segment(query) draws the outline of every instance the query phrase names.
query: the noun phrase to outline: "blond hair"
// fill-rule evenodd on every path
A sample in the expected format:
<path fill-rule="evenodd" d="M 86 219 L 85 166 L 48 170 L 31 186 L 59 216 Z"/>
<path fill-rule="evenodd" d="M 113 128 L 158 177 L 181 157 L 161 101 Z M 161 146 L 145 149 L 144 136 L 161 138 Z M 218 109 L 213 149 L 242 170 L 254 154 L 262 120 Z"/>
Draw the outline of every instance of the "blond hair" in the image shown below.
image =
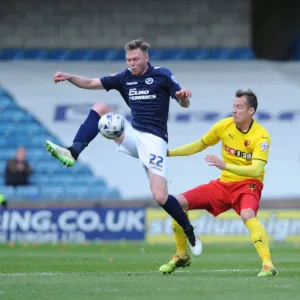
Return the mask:
<path fill-rule="evenodd" d="M 125 44 L 124 48 L 127 52 L 127 50 L 132 50 L 139 49 L 145 53 L 148 53 L 148 49 L 150 48 L 150 44 L 145 41 L 141 38 L 139 38 L 131 41 Z"/>

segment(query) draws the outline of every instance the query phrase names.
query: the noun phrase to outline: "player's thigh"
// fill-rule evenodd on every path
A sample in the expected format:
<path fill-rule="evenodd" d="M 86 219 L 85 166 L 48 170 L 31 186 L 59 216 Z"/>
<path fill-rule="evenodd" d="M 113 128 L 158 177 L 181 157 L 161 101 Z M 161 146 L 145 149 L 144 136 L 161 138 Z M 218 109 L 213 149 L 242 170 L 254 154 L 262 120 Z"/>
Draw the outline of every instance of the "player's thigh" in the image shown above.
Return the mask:
<path fill-rule="evenodd" d="M 213 215 L 216 216 L 230 209 L 232 204 L 227 203 L 226 199 L 228 198 L 228 193 L 222 182 L 217 180 L 213 180 L 207 184 L 201 185 L 181 194 L 185 198 L 187 202 L 187 206 L 188 210 L 201 209 L 205 209 Z"/>
<path fill-rule="evenodd" d="M 206 184 L 200 185 L 185 192 L 179 195 L 179 202 L 185 205 L 184 209 L 188 210 L 201 209 L 210 209 L 212 208 L 211 204 L 213 189 L 212 185 L 210 183 Z"/>
<path fill-rule="evenodd" d="M 260 202 L 260 198 L 253 194 L 247 193 L 243 193 L 245 194 L 240 194 L 237 200 L 238 201 L 234 201 L 233 208 L 237 214 L 243 217 L 245 217 L 241 215 L 251 215 L 252 217 L 256 216 L 257 213 L 259 208 Z"/>
<path fill-rule="evenodd" d="M 161 205 L 165 204 L 165 203 L 168 198 L 168 185 L 167 180 L 165 177 L 161 177 L 163 176 L 150 172 L 152 171 L 147 170 L 150 186 L 153 197 L 159 205 Z"/>
<path fill-rule="evenodd" d="M 137 149 L 139 157 L 144 167 L 147 168 L 148 176 L 153 173 L 161 177 L 153 177 L 157 178 L 164 177 L 167 181 L 167 143 L 162 139 L 158 137 L 148 133 L 140 132 L 136 131 L 137 145 Z M 160 179 L 155 179 L 154 182 L 159 181 L 165 181 Z"/>
<path fill-rule="evenodd" d="M 126 120 L 125 130 L 122 135 L 118 138 L 114 140 L 115 142 L 118 146 L 118 151 L 129 155 L 133 157 L 138 158 L 139 157 L 137 149 L 137 142 L 135 130 L 132 128 L 131 124 L 127 121 Z"/>
<path fill-rule="evenodd" d="M 232 192 L 233 202 L 233 208 L 238 215 L 241 215 L 242 210 L 246 210 L 251 209 L 254 213 L 256 215 L 259 208 L 261 195 L 263 187 L 262 183 L 258 181 L 244 181 L 242 182 L 236 183 L 236 187 L 234 191 Z"/>
<path fill-rule="evenodd" d="M 149 178 L 151 191 L 155 200 L 161 205 L 166 201 L 168 196 L 167 179 L 167 143 L 162 139 L 154 135 L 147 133 L 141 132 L 137 132 L 137 148 L 140 160 L 143 166 L 147 170 L 148 178 Z"/>

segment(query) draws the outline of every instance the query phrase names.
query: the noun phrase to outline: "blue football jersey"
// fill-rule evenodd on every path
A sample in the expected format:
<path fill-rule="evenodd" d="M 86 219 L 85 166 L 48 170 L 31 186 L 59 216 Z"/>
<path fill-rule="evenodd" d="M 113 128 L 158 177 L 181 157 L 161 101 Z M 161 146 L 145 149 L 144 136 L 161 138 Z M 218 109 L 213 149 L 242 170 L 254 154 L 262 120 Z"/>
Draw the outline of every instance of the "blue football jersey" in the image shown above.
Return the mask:
<path fill-rule="evenodd" d="M 121 95 L 131 110 L 132 118 L 132 126 L 137 130 L 158 136 L 168 142 L 168 135 L 167 124 L 169 109 L 170 97 L 175 98 L 175 93 L 182 89 L 171 72 L 168 68 L 153 67 L 150 63 L 147 71 L 141 76 L 134 76 L 129 69 L 113 75 L 100 78 L 103 87 L 108 91 L 112 89 L 118 90 Z"/>

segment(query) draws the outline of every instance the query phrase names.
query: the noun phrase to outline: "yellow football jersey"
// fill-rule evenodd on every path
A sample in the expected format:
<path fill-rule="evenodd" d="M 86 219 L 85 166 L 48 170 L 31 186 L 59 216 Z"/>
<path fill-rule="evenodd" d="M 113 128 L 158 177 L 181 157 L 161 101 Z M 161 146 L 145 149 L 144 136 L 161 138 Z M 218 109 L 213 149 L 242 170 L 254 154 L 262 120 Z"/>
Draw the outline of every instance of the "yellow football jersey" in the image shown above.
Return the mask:
<path fill-rule="evenodd" d="M 221 120 L 215 124 L 208 133 L 207 133 L 202 137 L 202 141 L 205 145 L 212 146 L 216 144 L 220 141 L 222 141 L 222 158 L 226 163 L 246 166 L 252 164 L 252 160 L 262 160 L 267 162 L 270 148 L 270 136 L 267 130 L 261 125 L 254 120 L 250 128 L 246 133 L 238 129 L 232 117 Z M 254 177 L 246 177 L 234 174 L 228 171 L 224 170 L 221 173 L 220 180 L 224 182 L 232 182 L 250 179 Z M 264 180 L 264 170 L 261 175 L 255 179 L 262 181 Z"/>

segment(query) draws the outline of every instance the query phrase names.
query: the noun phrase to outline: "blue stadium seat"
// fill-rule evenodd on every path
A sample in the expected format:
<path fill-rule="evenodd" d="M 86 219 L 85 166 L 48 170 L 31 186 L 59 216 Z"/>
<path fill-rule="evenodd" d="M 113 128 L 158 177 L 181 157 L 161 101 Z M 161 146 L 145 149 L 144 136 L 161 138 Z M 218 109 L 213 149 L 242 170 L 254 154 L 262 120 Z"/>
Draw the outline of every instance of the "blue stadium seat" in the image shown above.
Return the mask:
<path fill-rule="evenodd" d="M 0 86 L 0 97 L 2 97 L 7 96 L 7 95 L 6 91 L 2 88 Z"/>
<path fill-rule="evenodd" d="M 21 200 L 37 200 L 39 197 L 40 192 L 38 186 L 33 186 L 29 185 L 31 186 L 20 186 L 16 187 L 16 192 L 15 194 L 16 198 L 20 199 Z"/>
<path fill-rule="evenodd" d="M 63 186 L 74 185 L 72 184 L 76 185 L 76 182 L 74 182 L 74 177 L 69 175 L 70 174 L 58 173 L 52 176 L 48 176 L 48 185 L 61 185 Z"/>
<path fill-rule="evenodd" d="M 45 144 L 48 139 L 53 140 L 52 136 L 48 134 L 35 134 L 30 138 L 30 142 L 29 145 L 31 148 L 40 147 L 45 147 Z"/>
<path fill-rule="evenodd" d="M 36 185 L 43 185 L 48 183 L 49 181 L 49 176 L 44 174 L 36 173 L 36 169 L 35 171 L 34 169 L 35 173 L 30 176 L 30 180 L 29 178 L 31 184 Z"/>
<path fill-rule="evenodd" d="M 87 185 L 87 186 L 91 184 L 94 180 L 95 179 L 92 175 L 88 174 L 81 174 L 83 175 L 77 174 L 76 176 L 72 176 L 72 180 L 71 183 L 75 185 Z"/>
<path fill-rule="evenodd" d="M 92 175 L 91 169 L 86 165 L 81 163 L 76 163 L 71 169 L 70 167 L 70 172 L 71 174 L 82 175 Z"/>
<path fill-rule="evenodd" d="M 73 199 L 75 200 L 85 198 L 89 195 L 89 189 L 86 185 L 80 186 L 73 185 L 69 187 L 66 187 L 65 192 L 65 197 L 66 195 L 69 199 Z"/>
<path fill-rule="evenodd" d="M 25 128 L 21 130 L 28 132 L 26 133 L 43 134 L 47 134 L 47 132 L 46 128 L 39 124 L 35 122 L 31 122 L 33 123 L 29 123 L 24 126 L 21 127 Z"/>
<path fill-rule="evenodd" d="M 27 158 L 30 160 L 39 160 L 43 159 L 44 160 L 46 156 L 47 157 L 51 158 L 51 157 L 48 152 L 47 152 L 45 148 L 32 148 L 27 150 Z"/>
<path fill-rule="evenodd" d="M 6 138 L 2 137 L 0 137 L 0 147 L 2 147 L 6 146 L 7 142 Z"/>
<path fill-rule="evenodd" d="M 2 177 L 5 171 L 6 166 L 7 162 L 3 160 L 0 160 L 0 176 Z M 1 190 L 0 192 L 1 194 Z"/>
<path fill-rule="evenodd" d="M 2 135 L 6 135 L 14 131 L 15 129 L 15 124 L 9 123 L 0 123 L 0 134 Z"/>
<path fill-rule="evenodd" d="M 28 136 L 32 137 L 32 135 L 36 135 L 47 134 L 47 132 L 46 128 L 35 122 L 31 122 L 27 123 L 22 123 L 22 125 L 21 125 L 17 123 L 12 123 L 6 124 L 0 123 L 0 127 L 5 133 L 13 136 L 17 135 Z"/>
<path fill-rule="evenodd" d="M 107 193 L 106 195 L 107 199 L 116 200 L 120 199 L 121 195 L 120 196 L 120 192 L 117 188 L 113 188 L 108 190 L 107 189 Z"/>
<path fill-rule="evenodd" d="M 105 199 L 106 197 L 106 196 L 108 189 L 106 187 L 102 186 L 93 186 L 89 187 L 89 197 L 95 199 Z"/>
<path fill-rule="evenodd" d="M 104 179 L 104 178 L 95 177 L 89 176 L 89 182 L 87 184 L 90 186 L 95 186 L 106 187 L 107 185 Z"/>
<path fill-rule="evenodd" d="M 65 198 L 65 188 L 62 186 L 57 186 L 53 185 L 49 186 L 45 185 L 40 187 L 40 196 L 42 200 L 60 200 L 63 198 Z"/>
<path fill-rule="evenodd" d="M 13 101 L 7 96 L 0 96 L 0 112 L 3 109 L 12 109 L 17 107 L 17 106 L 14 101 Z"/>
<path fill-rule="evenodd" d="M 0 122 L 4 123 L 9 122 L 15 123 L 18 122 L 27 122 L 32 121 L 34 120 L 32 116 L 28 113 L 24 111 L 17 108 L 15 109 L 10 109 L 5 111 L 5 114 L 2 114 L 1 119 L 0 117 Z"/>
<path fill-rule="evenodd" d="M 1 186 L 1 190 L 0 193 L 4 195 L 8 200 L 11 198 L 13 198 L 15 194 L 15 190 L 14 187 L 10 186 Z"/>
<path fill-rule="evenodd" d="M 10 148 L 2 147 L 4 148 L 0 148 L 0 158 L 1 162 L 3 160 L 7 161 L 6 160 L 14 157 L 16 152 L 16 149 L 14 148 Z"/>
<path fill-rule="evenodd" d="M 54 161 L 52 162 L 44 161 L 46 162 L 42 161 L 35 165 L 35 172 L 38 173 L 43 174 L 47 174 L 55 172 L 57 170 L 62 169 L 62 170 L 64 169 L 62 165 Z"/>

